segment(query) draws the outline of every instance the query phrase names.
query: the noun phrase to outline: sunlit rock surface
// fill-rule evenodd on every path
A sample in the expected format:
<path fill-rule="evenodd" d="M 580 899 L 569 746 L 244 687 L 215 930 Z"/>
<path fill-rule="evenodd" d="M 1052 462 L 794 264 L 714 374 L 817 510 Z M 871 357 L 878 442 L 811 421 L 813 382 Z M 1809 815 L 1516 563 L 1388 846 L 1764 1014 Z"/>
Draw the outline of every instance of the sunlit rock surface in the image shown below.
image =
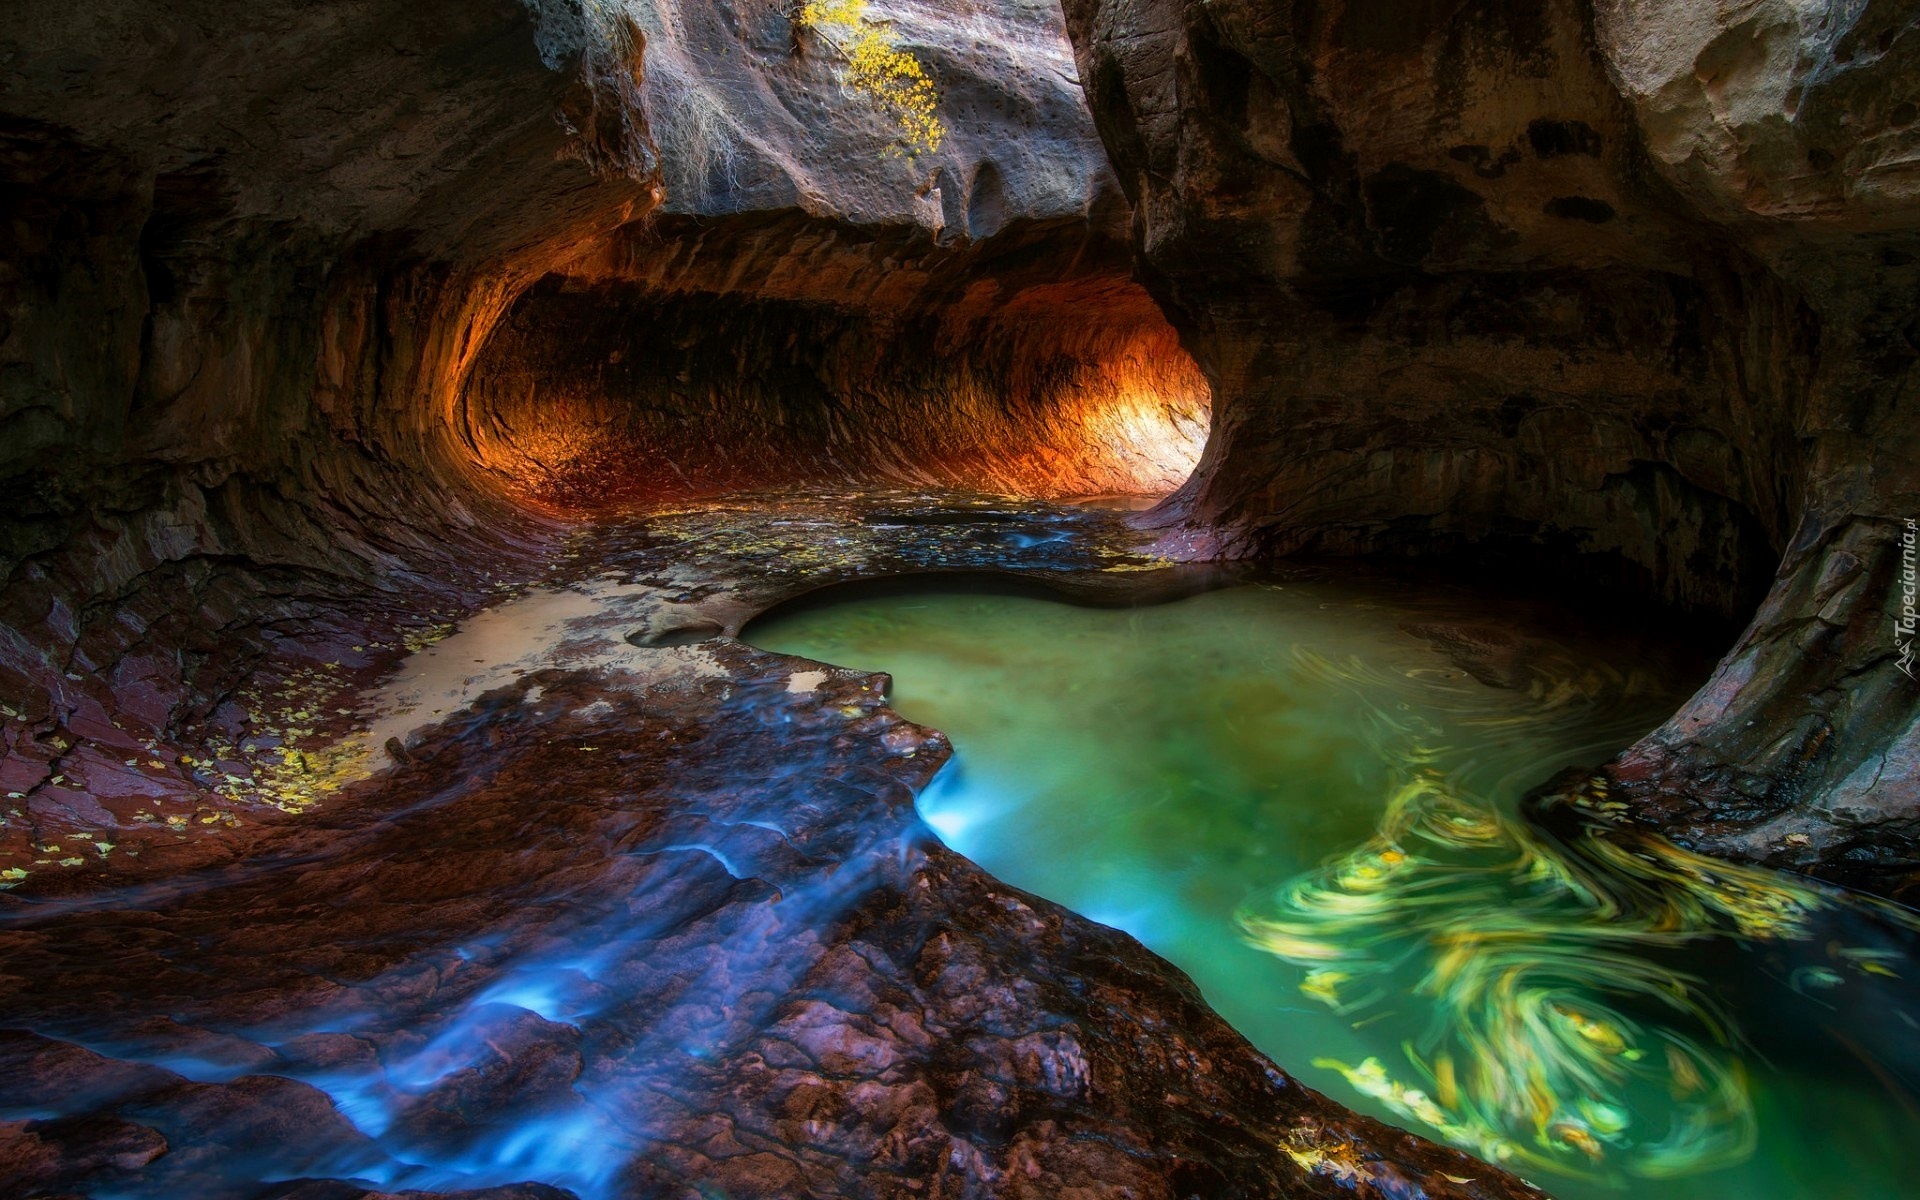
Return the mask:
<path fill-rule="evenodd" d="M 985 243 L 940 243 L 912 225 L 866 229 L 784 214 L 731 220 L 721 226 L 665 217 L 622 248 L 621 268 L 592 278 L 551 276 L 522 296 L 477 360 L 465 396 L 470 410 L 487 413 L 482 457 L 514 493 L 572 512 L 714 492 L 767 479 L 962 485 L 1033 495 L 1166 494 L 1185 481 L 1201 451 L 1208 429 L 1208 386 L 1147 294 L 1128 279 L 1124 246 L 1079 222 L 1019 226 Z"/>
<path fill-rule="evenodd" d="M 1910 202 L 1916 13 L 1911 5 L 1596 5 L 1560 0 L 1286 5 L 1260 0 L 1069 0 L 1065 7 L 1096 119 L 1132 201 L 1145 274 L 1214 386 L 1216 429 L 1205 459 L 1171 516 L 1169 543 L 1201 555 L 1228 550 L 1435 555 L 1585 586 L 1628 586 L 1695 610 L 1756 618 L 1714 682 L 1676 720 L 1616 764 L 1641 816 L 1713 852 L 1792 866 L 1899 895 L 1911 885 L 1920 807 L 1913 771 L 1920 690 L 1900 666 L 1901 525 L 1920 505 L 1912 397 L 1919 357 L 1920 210 Z"/>
<path fill-rule="evenodd" d="M 884 111 L 843 84 L 844 63 L 829 44 L 778 6 L 747 10 L 701 3 L 637 3 L 626 10 L 647 36 L 645 103 L 659 140 L 667 187 L 661 215 L 565 265 L 521 298 L 475 363 L 466 396 L 481 460 L 507 490 L 566 512 L 711 492 L 768 478 L 948 484 L 1057 496 L 1116 492 L 1166 494 L 1188 477 L 1206 435 L 1209 389 L 1155 303 L 1132 278 L 1125 205 L 1087 111 L 1057 6 L 1034 0 L 873 4 L 867 12 L 939 80 L 940 147 L 908 154 Z"/>

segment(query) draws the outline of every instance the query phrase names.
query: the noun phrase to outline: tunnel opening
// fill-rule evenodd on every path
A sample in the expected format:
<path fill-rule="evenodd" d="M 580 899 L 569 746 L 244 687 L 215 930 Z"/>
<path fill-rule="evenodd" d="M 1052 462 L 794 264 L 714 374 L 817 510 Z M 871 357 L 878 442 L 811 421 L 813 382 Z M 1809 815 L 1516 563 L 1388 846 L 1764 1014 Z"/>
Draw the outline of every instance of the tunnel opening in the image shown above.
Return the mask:
<path fill-rule="evenodd" d="M 483 478 L 539 511 L 578 517 L 759 488 L 812 485 L 943 486 L 1036 497 L 1163 497 L 1187 481 L 1205 446 L 1211 409 L 1208 384 L 1151 297 L 1127 275 L 1126 254 L 1077 223 L 1012 229 L 986 242 L 942 245 L 924 230 L 873 238 L 794 214 L 785 220 L 707 223 L 694 246 L 660 267 L 654 245 L 687 245 L 690 231 L 668 217 L 572 274 L 549 274 L 516 298 L 475 357 L 457 402 L 462 446 Z"/>

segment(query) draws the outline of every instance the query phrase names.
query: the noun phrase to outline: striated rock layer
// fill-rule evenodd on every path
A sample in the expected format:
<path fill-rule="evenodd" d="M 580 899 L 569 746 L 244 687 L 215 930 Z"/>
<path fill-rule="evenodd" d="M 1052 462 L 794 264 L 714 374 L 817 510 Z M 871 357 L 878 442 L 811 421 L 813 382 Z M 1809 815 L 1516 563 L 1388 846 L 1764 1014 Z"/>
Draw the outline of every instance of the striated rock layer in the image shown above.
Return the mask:
<path fill-rule="evenodd" d="M 1024 222 L 985 242 L 943 245 L 916 228 L 863 229 L 788 213 L 705 226 L 669 216 L 623 244 L 601 274 L 552 275 L 520 297 L 477 360 L 463 399 L 479 437 L 478 456 L 511 491 L 545 505 L 589 512 L 632 501 L 705 494 L 767 480 L 955 484 L 1029 495 L 1166 494 L 1185 481 L 1207 437 L 1207 386 L 1149 296 L 1128 278 L 1124 244 L 1079 221 Z"/>
<path fill-rule="evenodd" d="M 1920 9 L 1897 0 L 1841 6 L 1581 3 L 1572 0 L 1332 0 L 1067 0 L 1065 8 L 1096 120 L 1130 199 L 1144 275 L 1214 387 L 1215 431 L 1199 471 L 1168 512 L 1168 544 L 1187 552 L 1414 554 L 1566 575 L 1572 587 L 1625 585 L 1684 608 L 1752 619 L 1711 683 L 1674 719 L 1606 769 L 1640 818 L 1709 852 L 1790 867 L 1895 895 L 1912 895 L 1920 834 L 1920 693 L 1903 652 L 1903 522 L 1920 514 L 1920 448 L 1911 401 L 1920 379 L 1920 95 Z"/>
<path fill-rule="evenodd" d="M 0 481 L 9 509 L 0 527 L 0 689 L 6 700 L 4 784 L 10 834 L 24 821 L 111 827 L 149 799 L 219 794 L 154 752 L 218 715 L 263 660 L 312 670 L 484 597 L 490 569 L 524 570 L 547 532 L 474 483 L 455 425 L 455 398 L 478 343 L 521 287 L 655 204 L 657 167 L 638 103 L 640 35 L 628 22 L 560 3 L 533 12 L 510 0 L 449 3 L 255 6 L 33 3 L 16 7 L 0 34 L 0 206 Z"/>
<path fill-rule="evenodd" d="M 0 29 L 0 530 L 0 692 L 5 702 L 0 894 L 0 1190 L 28 1196 L 684 1195 L 718 1186 L 735 1195 L 1368 1195 L 1514 1198 L 1538 1193 L 1495 1169 L 1342 1110 L 1284 1076 L 1206 1010 L 1184 979 L 1129 939 L 1004 887 L 926 841 L 909 802 L 945 749 L 886 710 L 876 680 L 803 670 L 751 651 L 651 648 L 617 608 L 548 660 L 393 737 L 334 751 L 363 687 L 488 599 L 554 573 L 595 576 L 620 548 L 582 542 L 552 511 L 606 505 L 606 472 L 639 481 L 614 501 L 792 478 L 958 479 L 1045 492 L 1169 486 L 1205 413 L 1204 385 L 1130 271 L 1114 222 L 1122 215 L 1051 8 L 1031 3 L 905 6 L 883 15 L 940 71 L 952 106 L 950 145 L 928 160 L 890 158 L 874 119 L 840 122 L 834 67 L 782 9 L 537 0 L 65 6 L 31 0 Z M 708 633 L 729 582 L 689 575 L 682 541 L 641 530 L 626 585 Z M 786 570 L 859 540 L 822 519 L 762 558 Z M 664 173 L 686 197 L 649 227 L 663 172 L 647 132 L 649 103 L 675 132 Z M 587 988 L 562 1006 L 544 989 L 562 976 Z M 651 83 L 640 67 L 649 44 L 669 69 Z"/>

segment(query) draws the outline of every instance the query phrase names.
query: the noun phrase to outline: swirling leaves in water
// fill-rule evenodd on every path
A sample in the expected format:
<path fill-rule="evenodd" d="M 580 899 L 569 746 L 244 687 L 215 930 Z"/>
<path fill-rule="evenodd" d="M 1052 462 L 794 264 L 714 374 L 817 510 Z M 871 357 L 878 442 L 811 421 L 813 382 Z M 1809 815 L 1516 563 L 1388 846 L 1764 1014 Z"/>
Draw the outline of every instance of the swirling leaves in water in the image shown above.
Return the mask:
<path fill-rule="evenodd" d="M 1412 960 L 1425 968 L 1410 990 L 1427 1001 L 1428 1022 L 1404 1046 L 1411 1083 L 1373 1057 L 1356 1065 L 1317 1059 L 1389 1108 L 1492 1160 L 1594 1176 L 1666 1177 L 1732 1164 L 1752 1153 L 1757 1131 L 1734 1030 L 1696 978 L 1661 965 L 1647 954 L 1729 927 L 1749 936 L 1792 936 L 1823 895 L 1761 874 L 1715 864 L 1711 883 L 1682 851 L 1643 854 L 1613 847 L 1632 867 L 1616 876 L 1608 860 L 1581 864 L 1516 821 L 1455 794 L 1438 773 L 1422 770 L 1393 797 L 1379 834 L 1354 852 L 1282 889 L 1271 912 L 1242 912 L 1240 922 L 1254 945 L 1309 969 L 1301 992 L 1343 1012 L 1358 1012 L 1397 990 L 1391 977 Z"/>
<path fill-rule="evenodd" d="M 1426 1024 L 1406 1037 L 1403 1071 L 1370 1057 L 1357 1064 L 1315 1059 L 1397 1113 L 1493 1161 L 1599 1179 L 1676 1177 L 1732 1165 L 1752 1154 L 1758 1136 L 1737 1030 L 1697 976 L 1665 963 L 1683 948 L 1716 937 L 1748 941 L 1805 939 L 1814 914 L 1842 903 L 1871 908 L 1880 920 L 1916 926 L 1904 910 L 1834 894 L 1774 873 L 1703 858 L 1649 834 L 1587 821 L 1563 844 L 1462 795 L 1432 768 L 1415 768 L 1392 798 L 1377 835 L 1359 848 L 1283 888 L 1268 911 L 1242 911 L 1238 920 L 1252 944 L 1307 969 L 1300 992 L 1344 1014 L 1357 1015 L 1407 991 L 1425 1001 Z M 1888 974 L 1887 953 L 1834 946 L 1833 959 L 1860 974 Z M 1804 984 L 1835 987 L 1843 977 L 1823 967 Z"/>
<path fill-rule="evenodd" d="M 1699 857 L 1654 836 L 1600 823 L 1616 807 L 1596 781 L 1569 799 L 1585 816 L 1564 843 L 1507 816 L 1462 785 L 1472 763 L 1449 775 L 1438 766 L 1458 758 L 1448 739 L 1572 722 L 1596 738 L 1596 757 L 1631 737 L 1608 710 L 1636 679 L 1534 663 L 1526 688 L 1535 705 L 1533 714 L 1492 713 L 1484 686 L 1444 672 L 1403 675 L 1424 690 L 1421 706 L 1369 707 L 1367 738 L 1401 778 L 1373 839 L 1281 889 L 1267 909 L 1241 911 L 1238 922 L 1253 945 L 1306 969 L 1300 992 L 1361 1024 L 1405 1021 L 1404 1062 L 1315 1060 L 1399 1115 L 1493 1161 L 1608 1181 L 1688 1175 L 1738 1163 L 1753 1153 L 1758 1133 L 1738 1032 L 1701 980 L 1674 964 L 1681 949 L 1713 937 L 1747 941 L 1806 938 L 1812 914 L 1838 902 L 1833 894 L 1780 875 Z M 1377 697 L 1395 692 L 1381 665 L 1325 659 L 1302 650 L 1295 656 L 1303 673 Z M 1555 764 L 1512 764 L 1490 788 L 1504 793 L 1519 778 L 1542 779 Z M 1863 973 L 1885 965 L 1841 951 L 1835 961 Z M 1891 908 L 1878 915 L 1912 924 Z"/>

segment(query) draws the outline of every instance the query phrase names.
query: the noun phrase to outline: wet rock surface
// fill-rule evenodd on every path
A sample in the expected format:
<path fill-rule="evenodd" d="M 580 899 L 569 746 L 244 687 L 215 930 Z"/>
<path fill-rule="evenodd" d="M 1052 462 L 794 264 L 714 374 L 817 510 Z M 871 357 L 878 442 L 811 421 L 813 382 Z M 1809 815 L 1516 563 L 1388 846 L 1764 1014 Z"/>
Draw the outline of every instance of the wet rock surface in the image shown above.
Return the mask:
<path fill-rule="evenodd" d="M 886 708 L 885 679 L 757 651 L 722 635 L 684 645 L 645 646 L 697 621 L 730 629 L 777 598 L 858 574 L 1018 565 L 1052 586 L 1108 603 L 1186 584 L 1110 511 L 910 495 L 749 501 L 603 528 L 572 550 L 587 565 L 569 594 L 598 600 L 495 681 L 476 663 L 457 712 L 400 714 L 405 761 L 282 829 L 253 835 L 244 861 L 98 891 L 68 876 L 11 892 L 0 933 L 0 1027 L 8 1186 L 24 1196 L 105 1190 L 130 1196 L 599 1195 L 979 1195 L 1537 1195 L 1495 1169 L 1342 1110 L 1284 1075 L 1221 1022 L 1178 974 L 1128 937 L 1004 886 L 939 846 L 914 817 L 911 798 L 949 753 L 943 739 Z M 469 652 L 478 621 L 415 657 Z"/>

